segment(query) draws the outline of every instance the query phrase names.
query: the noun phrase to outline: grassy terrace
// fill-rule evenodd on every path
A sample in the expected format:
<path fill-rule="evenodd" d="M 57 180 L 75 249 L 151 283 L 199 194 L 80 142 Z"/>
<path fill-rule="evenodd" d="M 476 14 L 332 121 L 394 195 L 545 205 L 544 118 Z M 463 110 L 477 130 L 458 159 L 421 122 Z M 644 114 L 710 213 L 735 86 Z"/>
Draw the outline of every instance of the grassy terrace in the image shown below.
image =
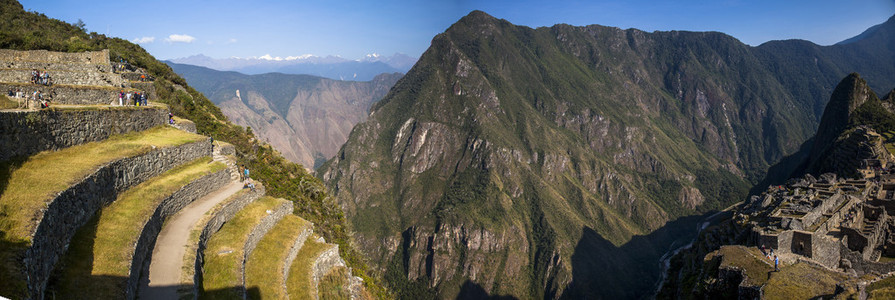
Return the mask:
<path fill-rule="evenodd" d="M 764 293 L 765 299 L 811 299 L 822 296 L 831 295 L 835 293 L 837 283 L 846 279 L 846 276 L 822 268 L 799 262 L 790 266 L 782 267 L 780 272 L 775 272 L 764 288 Z"/>
<path fill-rule="evenodd" d="M 0 230 L 5 233 L 7 239 L 16 239 L 27 240 L 37 224 L 32 222 L 41 209 L 45 208 L 55 195 L 83 179 L 103 165 L 121 158 L 136 156 L 147 153 L 155 147 L 170 147 L 203 140 L 206 137 L 181 131 L 170 127 L 161 126 L 146 131 L 113 136 L 105 141 L 88 143 L 56 151 L 45 151 L 27 158 L 23 161 L 9 161 L 0 163 L 0 182 L 6 182 L 5 188 L 0 196 Z"/>
<path fill-rule="evenodd" d="M 340 266 L 335 268 L 324 276 L 321 280 L 318 287 L 319 297 L 324 300 L 333 299 L 350 299 L 350 293 L 348 284 L 350 276 L 348 269 Z"/>
<path fill-rule="evenodd" d="M 774 270 L 772 262 L 764 260 L 760 251 L 755 247 L 733 246 L 726 246 L 719 249 L 719 254 L 722 255 L 721 266 L 729 266 L 738 267 L 744 270 L 748 279 L 748 284 L 754 286 L 760 286 L 767 282 L 769 273 Z"/>
<path fill-rule="evenodd" d="M 895 299 L 895 276 L 890 276 L 886 278 L 875 282 L 871 284 L 867 287 L 867 291 L 869 294 L 869 299 Z"/>
<path fill-rule="evenodd" d="M 184 287 L 179 292 L 182 298 L 184 297 L 192 299 L 195 298 L 194 291 L 192 287 L 194 284 L 196 253 L 200 236 L 206 225 L 214 216 L 217 213 L 227 205 L 239 197 L 250 191 L 249 189 L 243 189 L 232 195 L 206 212 L 202 218 L 196 223 L 194 228 L 190 232 L 189 242 L 190 247 L 185 253 L 181 273 L 181 283 Z"/>
<path fill-rule="evenodd" d="M 259 294 L 255 299 L 282 299 L 287 298 L 283 286 L 286 279 L 282 277 L 284 269 L 290 267 L 283 264 L 289 253 L 291 246 L 303 231 L 312 228 L 311 223 L 294 215 L 287 215 L 263 237 L 246 262 L 246 288 L 256 287 Z"/>
<path fill-rule="evenodd" d="M 204 293 L 199 297 L 208 299 L 225 298 L 241 298 L 238 292 L 243 283 L 241 277 L 244 254 L 244 246 L 250 233 L 261 220 L 268 215 L 266 211 L 277 207 L 287 200 L 264 197 L 248 205 L 238 213 L 217 232 L 210 239 L 205 250 L 205 258 L 203 278 L 203 285 Z"/>
<path fill-rule="evenodd" d="M 316 242 L 316 235 L 312 235 L 307 239 L 290 267 L 289 277 L 287 280 L 287 291 L 290 299 L 314 299 L 316 294 L 317 287 L 313 285 L 312 276 L 312 267 L 318 255 L 331 246 L 325 243 Z"/>
<path fill-rule="evenodd" d="M 35 221 L 41 209 L 45 208 L 55 195 L 83 179 L 103 165 L 121 158 L 140 155 L 151 151 L 153 147 L 170 147 L 203 140 L 205 137 L 181 131 L 170 127 L 161 126 L 145 131 L 113 136 L 104 141 L 89 143 L 56 151 L 45 151 L 23 159 L 0 162 L 0 293 L 13 298 L 17 295 L 24 296 L 24 280 L 19 269 L 21 252 L 30 245 L 30 234 L 38 224 Z"/>
<path fill-rule="evenodd" d="M 225 169 L 225 164 L 212 161 L 210 157 L 204 157 L 170 170 L 139 185 L 121 194 L 116 201 L 104 208 L 85 226 L 80 229 L 72 240 L 70 248 L 62 260 L 61 270 L 58 265 L 54 276 L 58 278 L 55 288 L 56 295 L 90 295 L 99 299 L 110 299 L 122 297 L 133 257 L 133 248 L 139 238 L 144 226 L 164 199 L 191 182 L 201 177 Z"/>

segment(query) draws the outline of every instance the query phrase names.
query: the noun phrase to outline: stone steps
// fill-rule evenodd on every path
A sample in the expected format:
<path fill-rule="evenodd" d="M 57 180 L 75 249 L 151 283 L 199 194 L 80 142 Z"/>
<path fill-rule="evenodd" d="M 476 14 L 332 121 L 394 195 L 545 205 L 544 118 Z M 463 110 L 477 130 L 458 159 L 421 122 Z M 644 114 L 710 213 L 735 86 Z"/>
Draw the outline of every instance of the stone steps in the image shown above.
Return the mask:
<path fill-rule="evenodd" d="M 249 204 L 241 210 L 228 222 L 223 225 L 220 230 L 211 236 L 203 253 L 204 262 L 199 297 L 207 299 L 230 298 L 244 298 L 246 294 L 245 285 L 245 262 L 265 234 L 281 219 L 292 212 L 292 202 L 286 200 L 269 197 L 264 197 Z"/>
<path fill-rule="evenodd" d="M 246 287 L 249 292 L 249 298 L 256 299 L 281 299 L 286 298 L 286 279 L 289 273 L 290 266 L 306 240 L 313 233 L 313 225 L 309 222 L 294 215 L 288 215 L 264 236 L 246 262 Z"/>
<path fill-rule="evenodd" d="M 212 161 L 210 157 L 204 157 L 168 171 L 120 194 L 117 200 L 99 211 L 86 226 L 79 229 L 72 240 L 70 248 L 54 272 L 54 283 L 51 289 L 56 297 L 75 298 L 88 294 L 95 298 L 108 299 L 119 298 L 134 299 L 143 269 L 149 259 L 152 248 L 165 220 L 193 201 L 225 185 L 228 181 L 228 174 L 223 164 Z"/>
<path fill-rule="evenodd" d="M 48 277 L 58 259 L 66 250 L 76 231 L 88 222 L 97 210 L 115 200 L 118 194 L 174 167 L 201 157 L 209 155 L 207 141 L 198 136 L 171 129 L 160 127 L 155 129 L 112 138 L 105 141 L 39 153 L 30 157 L 9 174 L 7 185 L 0 197 L 0 205 L 17 208 L 8 214 L 0 217 L 0 224 L 6 225 L 6 239 L 23 240 L 20 247 L 0 248 L 0 255 L 23 257 L 18 264 L 0 264 L 0 273 L 5 274 L 5 280 L 23 283 L 7 286 L 26 286 L 26 290 L 1 290 L 0 294 L 18 298 L 43 298 Z M 45 175 L 54 170 L 59 170 L 52 176 Z"/>

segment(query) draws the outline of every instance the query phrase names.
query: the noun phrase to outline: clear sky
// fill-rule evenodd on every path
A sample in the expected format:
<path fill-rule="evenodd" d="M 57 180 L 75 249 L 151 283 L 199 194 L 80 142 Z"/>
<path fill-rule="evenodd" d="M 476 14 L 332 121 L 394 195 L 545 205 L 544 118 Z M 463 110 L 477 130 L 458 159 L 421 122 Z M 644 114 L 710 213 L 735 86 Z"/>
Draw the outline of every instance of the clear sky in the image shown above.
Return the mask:
<path fill-rule="evenodd" d="M 71 23 L 83 20 L 88 30 L 137 42 L 160 60 L 200 54 L 218 58 L 263 56 L 267 54 L 283 57 L 310 54 L 321 56 L 336 55 L 354 60 L 370 53 L 384 54 L 403 53 L 417 57 L 428 47 L 432 38 L 471 11 L 477 9 L 519 25 L 537 27 L 563 23 L 578 25 L 596 24 L 649 31 L 667 30 L 716 31 L 727 33 L 750 45 L 758 45 L 769 40 L 804 39 L 823 45 L 829 45 L 859 34 L 871 26 L 884 22 L 895 13 L 895 0 L 658 0 L 596 0 L 586 1 L 564 0 L 505 0 L 409 0 L 349 1 L 335 0 L 317 1 L 291 0 L 214 1 L 177 0 L 20 0 L 26 10 L 35 11 Z"/>

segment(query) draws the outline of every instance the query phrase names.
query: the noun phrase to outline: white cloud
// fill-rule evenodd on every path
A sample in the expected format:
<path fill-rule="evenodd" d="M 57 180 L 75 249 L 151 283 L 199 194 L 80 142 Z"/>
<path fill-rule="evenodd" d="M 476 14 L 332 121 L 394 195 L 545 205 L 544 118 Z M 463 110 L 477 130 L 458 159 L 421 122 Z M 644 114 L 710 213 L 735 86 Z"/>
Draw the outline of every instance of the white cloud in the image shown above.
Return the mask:
<path fill-rule="evenodd" d="M 154 42 L 155 38 L 156 37 L 143 37 L 139 38 L 136 38 L 131 41 L 138 44 L 143 44 L 150 43 Z"/>
<path fill-rule="evenodd" d="M 175 42 L 190 43 L 194 41 L 195 37 L 189 35 L 183 34 L 171 34 L 173 35 L 169 35 L 169 37 L 165 39 L 168 42 Z"/>
<path fill-rule="evenodd" d="M 230 38 L 227 43 L 232 44 L 232 43 L 236 43 L 238 40 L 235 38 Z"/>

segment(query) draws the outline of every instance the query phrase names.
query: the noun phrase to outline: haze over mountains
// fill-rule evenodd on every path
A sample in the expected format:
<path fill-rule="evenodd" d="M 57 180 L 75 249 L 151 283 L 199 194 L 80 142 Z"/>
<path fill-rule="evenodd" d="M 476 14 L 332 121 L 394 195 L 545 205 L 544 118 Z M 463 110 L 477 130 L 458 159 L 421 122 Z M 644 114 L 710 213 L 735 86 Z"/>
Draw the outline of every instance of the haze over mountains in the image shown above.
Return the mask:
<path fill-rule="evenodd" d="M 223 72 L 201 67 L 168 62 L 173 70 L 187 80 L 190 84 L 216 104 L 231 121 L 242 126 L 248 126 L 261 138 L 267 141 L 291 161 L 300 163 L 307 168 L 312 168 L 335 155 L 339 148 L 347 139 L 347 135 L 355 124 L 366 119 L 370 106 L 383 97 L 402 75 L 398 73 L 381 74 L 368 81 L 340 81 L 315 76 L 272 73 L 257 75 L 247 75 L 235 72 Z"/>
<path fill-rule="evenodd" d="M 401 53 L 385 56 L 373 53 L 356 60 L 351 60 L 336 56 L 321 57 L 312 55 L 306 55 L 283 57 L 273 57 L 269 55 L 249 58 L 213 58 L 200 54 L 182 58 L 171 59 L 170 61 L 175 63 L 199 66 L 221 71 L 234 71 L 251 75 L 275 72 L 290 74 L 300 74 L 311 75 L 339 80 L 366 81 L 372 80 L 375 76 L 384 73 L 406 73 L 417 59 Z"/>
<path fill-rule="evenodd" d="M 358 242 L 402 297 L 507 295 L 524 298 L 559 297 L 639 298 L 651 295 L 660 276 L 659 258 L 676 243 L 691 239 L 698 215 L 722 208 L 745 198 L 750 187 L 765 178 L 770 167 L 797 150 L 814 132 L 835 84 L 852 71 L 861 73 L 874 90 L 895 86 L 895 18 L 853 39 L 830 47 L 799 40 L 772 41 L 753 48 L 721 32 L 646 32 L 593 25 L 582 27 L 563 25 L 533 29 L 514 25 L 476 10 L 437 36 L 418 62 L 372 110 L 369 120 L 356 126 L 337 156 L 318 170 L 354 225 Z"/>

